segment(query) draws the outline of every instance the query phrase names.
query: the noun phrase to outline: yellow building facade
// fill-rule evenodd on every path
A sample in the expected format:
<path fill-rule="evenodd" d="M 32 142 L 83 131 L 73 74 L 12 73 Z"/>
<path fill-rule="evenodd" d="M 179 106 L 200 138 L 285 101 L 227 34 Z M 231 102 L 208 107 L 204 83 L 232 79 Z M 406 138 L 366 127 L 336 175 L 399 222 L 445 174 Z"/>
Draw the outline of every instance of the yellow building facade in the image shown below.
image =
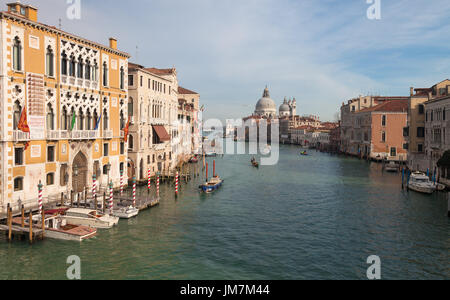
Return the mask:
<path fill-rule="evenodd" d="M 68 194 L 72 190 L 81 191 L 85 188 L 91 189 L 93 174 L 97 176 L 99 186 L 106 187 L 108 180 L 112 180 L 116 188 L 120 183 L 120 169 L 124 171 L 126 182 L 127 166 L 127 146 L 123 138 L 123 129 L 126 123 L 128 96 L 128 54 L 117 50 L 117 41 L 111 37 L 109 46 L 102 45 L 38 22 L 38 9 L 31 6 L 19 3 L 10 3 L 7 11 L 0 13 L 0 46 L 1 56 L 0 71 L 1 75 L 0 88 L 1 97 L 0 106 L 0 151 L 1 155 L 0 168 L 0 207 L 3 212 L 9 203 L 16 211 L 22 203 L 28 208 L 37 206 L 38 184 L 42 182 L 44 198 L 57 200 L 62 193 Z M 25 108 L 30 133 L 23 132 L 18 129 L 19 121 Z"/>

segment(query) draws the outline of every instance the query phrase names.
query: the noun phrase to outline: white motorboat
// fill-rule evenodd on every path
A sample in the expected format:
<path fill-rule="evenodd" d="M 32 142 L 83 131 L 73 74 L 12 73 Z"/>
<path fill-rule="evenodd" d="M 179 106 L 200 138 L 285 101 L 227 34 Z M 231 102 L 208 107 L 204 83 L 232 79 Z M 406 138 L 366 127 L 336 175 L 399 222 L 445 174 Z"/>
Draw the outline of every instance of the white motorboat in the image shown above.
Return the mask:
<path fill-rule="evenodd" d="M 396 163 L 392 161 L 390 162 L 386 165 L 385 166 L 385 170 L 388 172 L 399 172 L 400 168 L 399 164 Z"/>
<path fill-rule="evenodd" d="M 94 237 L 98 231 L 94 228 L 85 226 L 69 224 L 68 225 L 67 220 L 60 215 L 46 215 L 44 225 L 45 223 L 45 237 L 62 240 L 72 241 L 76 241 L 80 242 L 87 239 Z M 33 227 L 40 229 L 42 225 L 41 216 L 36 214 L 33 218 Z M 22 221 L 22 217 L 17 217 L 13 219 L 13 223 L 20 225 Z M 24 220 L 24 225 L 29 227 L 28 220 Z"/>
<path fill-rule="evenodd" d="M 67 210 L 65 215 L 61 216 L 66 219 L 68 223 L 76 225 L 88 226 L 96 228 L 104 229 L 108 229 L 118 224 L 119 217 L 113 216 L 106 214 L 100 214 L 95 210 L 83 208 L 72 208 Z"/>
<path fill-rule="evenodd" d="M 113 215 L 122 219 L 129 219 L 138 215 L 139 211 L 140 210 L 132 206 L 128 206 L 130 207 L 123 207 L 113 211 Z"/>
<path fill-rule="evenodd" d="M 431 194 L 435 192 L 436 190 L 436 185 L 432 182 L 429 179 L 424 173 L 419 172 L 415 172 L 413 173 L 412 173 L 409 180 L 408 187 L 411 190 L 418 192 L 427 194 Z"/>

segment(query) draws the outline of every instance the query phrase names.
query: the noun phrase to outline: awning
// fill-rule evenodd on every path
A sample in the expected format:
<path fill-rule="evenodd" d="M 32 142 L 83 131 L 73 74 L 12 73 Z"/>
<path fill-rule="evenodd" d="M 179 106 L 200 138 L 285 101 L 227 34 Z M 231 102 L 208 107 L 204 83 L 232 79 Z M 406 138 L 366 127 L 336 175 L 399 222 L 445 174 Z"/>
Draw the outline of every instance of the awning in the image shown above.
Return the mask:
<path fill-rule="evenodd" d="M 170 136 L 167 132 L 164 126 L 160 125 L 152 125 L 153 128 L 158 136 L 160 140 L 160 141 L 165 142 L 170 141 Z"/>

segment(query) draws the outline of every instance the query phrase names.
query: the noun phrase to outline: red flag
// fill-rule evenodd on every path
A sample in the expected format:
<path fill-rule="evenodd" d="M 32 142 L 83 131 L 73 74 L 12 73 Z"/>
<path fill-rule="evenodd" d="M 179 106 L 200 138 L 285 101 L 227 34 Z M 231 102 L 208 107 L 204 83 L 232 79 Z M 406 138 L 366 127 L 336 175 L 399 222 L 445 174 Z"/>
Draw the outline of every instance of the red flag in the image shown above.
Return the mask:
<path fill-rule="evenodd" d="M 27 119 L 26 106 L 22 111 L 20 119 L 18 125 L 18 129 L 22 131 L 23 132 L 29 133 L 30 131 L 27 121 Z"/>
<path fill-rule="evenodd" d="M 25 152 L 28 148 L 30 144 L 30 142 L 26 142 L 24 149 Z"/>
<path fill-rule="evenodd" d="M 126 126 L 124 129 L 124 138 L 125 144 L 128 140 L 129 129 L 130 121 L 129 118 Z"/>

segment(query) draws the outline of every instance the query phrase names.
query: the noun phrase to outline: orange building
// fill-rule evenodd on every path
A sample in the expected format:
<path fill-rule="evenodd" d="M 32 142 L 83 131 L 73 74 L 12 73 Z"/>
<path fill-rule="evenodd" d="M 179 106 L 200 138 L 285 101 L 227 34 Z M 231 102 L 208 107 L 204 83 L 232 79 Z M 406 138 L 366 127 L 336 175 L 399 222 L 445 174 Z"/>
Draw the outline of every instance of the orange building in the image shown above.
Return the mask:
<path fill-rule="evenodd" d="M 16 211 L 21 203 L 29 207 L 37 205 L 38 183 L 42 182 L 44 197 L 58 199 L 60 194 L 75 190 L 79 191 L 92 186 L 92 176 L 96 175 L 102 187 L 106 187 L 109 178 L 115 186 L 119 185 L 120 168 L 126 169 L 127 154 L 122 131 L 125 121 L 119 116 L 127 116 L 127 100 L 128 96 L 127 77 L 129 55 L 117 49 L 117 41 L 111 37 L 108 47 L 38 22 L 37 8 L 17 2 L 8 4 L 8 11 L 0 12 L 1 26 L 1 46 L 2 51 L 0 69 L 1 76 L 0 87 L 1 98 L 0 149 L 2 159 L 0 165 L 0 206 L 3 211 L 7 204 L 12 204 Z M 25 109 L 28 115 L 29 134 L 18 129 L 19 120 Z"/>
<path fill-rule="evenodd" d="M 352 131 L 351 142 L 358 150 L 359 155 L 365 157 L 369 157 L 373 159 L 380 159 L 384 158 L 395 161 L 407 161 L 407 142 L 403 133 L 403 129 L 407 123 L 408 101 L 406 98 L 405 100 L 398 100 L 388 101 L 373 107 L 363 109 L 355 113 L 354 120 L 354 131 Z"/>

